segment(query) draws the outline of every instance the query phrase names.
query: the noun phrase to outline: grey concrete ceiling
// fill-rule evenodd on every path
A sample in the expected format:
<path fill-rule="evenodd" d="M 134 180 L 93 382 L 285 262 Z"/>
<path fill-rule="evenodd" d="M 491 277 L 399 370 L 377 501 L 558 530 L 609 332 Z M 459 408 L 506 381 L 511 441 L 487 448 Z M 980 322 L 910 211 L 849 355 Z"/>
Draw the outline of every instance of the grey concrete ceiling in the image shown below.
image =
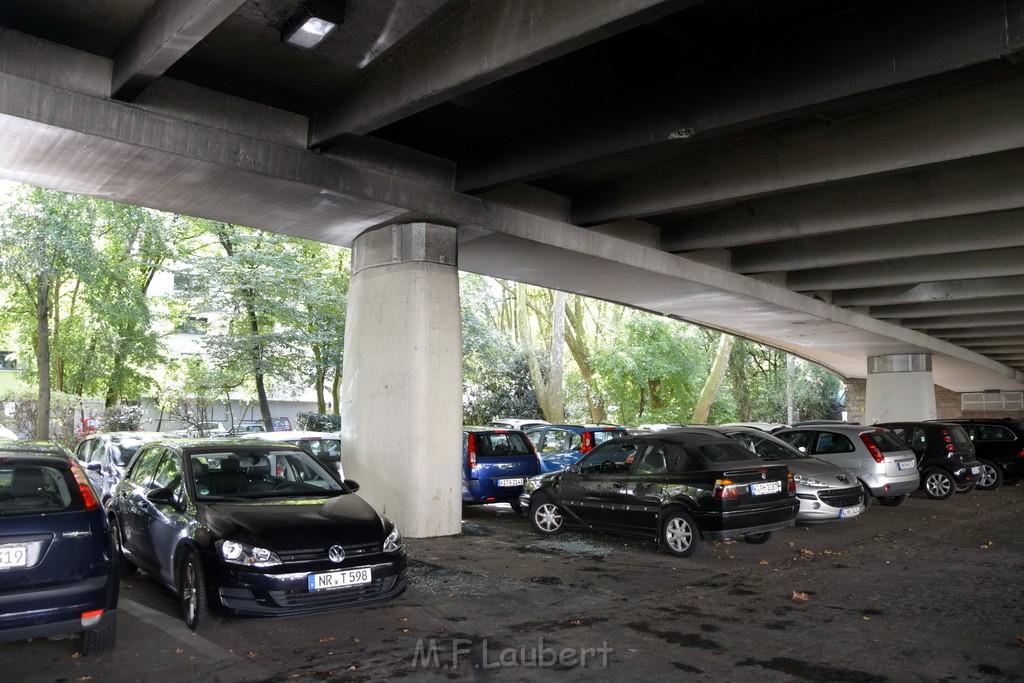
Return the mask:
<path fill-rule="evenodd" d="M 936 383 L 960 391 L 1024 387 L 1024 74 L 1024 2 L 803 0 L 348 0 L 344 24 L 312 52 L 282 44 L 281 29 L 301 0 L 5 0 L 0 9 L 0 175 L 7 178 L 348 245 L 363 230 L 396 221 L 431 220 L 459 226 L 461 268 L 600 297 L 723 329 L 795 352 L 849 377 L 864 377 L 869 355 L 931 352 Z"/>

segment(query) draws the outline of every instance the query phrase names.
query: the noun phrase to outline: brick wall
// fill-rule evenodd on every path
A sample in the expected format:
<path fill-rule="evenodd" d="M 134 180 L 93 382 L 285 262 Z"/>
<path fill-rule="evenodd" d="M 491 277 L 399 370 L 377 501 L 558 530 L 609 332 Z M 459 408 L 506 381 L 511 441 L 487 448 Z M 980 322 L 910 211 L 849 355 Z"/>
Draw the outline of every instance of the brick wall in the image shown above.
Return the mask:
<path fill-rule="evenodd" d="M 1024 419 L 1024 410 L 977 410 L 963 411 L 961 393 L 935 385 L 936 419 L 975 418 L 998 418 L 1007 417 L 1015 419 Z M 848 413 L 848 421 L 864 423 L 865 413 L 866 379 L 851 379 L 846 382 L 846 399 L 844 408 Z"/>

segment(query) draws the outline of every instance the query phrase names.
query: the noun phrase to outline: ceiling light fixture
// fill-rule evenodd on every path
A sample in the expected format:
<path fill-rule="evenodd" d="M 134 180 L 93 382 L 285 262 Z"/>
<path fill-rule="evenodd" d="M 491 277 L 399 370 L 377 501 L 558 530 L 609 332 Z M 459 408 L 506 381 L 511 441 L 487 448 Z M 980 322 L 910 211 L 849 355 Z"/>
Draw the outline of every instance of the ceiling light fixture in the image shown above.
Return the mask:
<path fill-rule="evenodd" d="M 302 49 L 313 49 L 336 28 L 339 24 L 343 23 L 344 14 L 342 5 L 316 0 L 312 0 L 303 6 L 298 13 L 287 21 L 282 30 L 282 39 L 284 43 Z"/>

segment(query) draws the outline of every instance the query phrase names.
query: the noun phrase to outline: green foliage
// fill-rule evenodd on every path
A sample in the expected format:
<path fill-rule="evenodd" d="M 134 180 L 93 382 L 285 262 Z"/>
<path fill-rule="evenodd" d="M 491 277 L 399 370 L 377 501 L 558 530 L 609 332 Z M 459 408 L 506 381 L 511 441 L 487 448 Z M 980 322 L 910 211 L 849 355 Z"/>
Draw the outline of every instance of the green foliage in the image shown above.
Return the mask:
<path fill-rule="evenodd" d="M 81 401 L 79 397 L 58 392 L 52 392 L 50 399 L 50 421 L 47 439 L 61 444 L 72 449 L 76 441 L 76 414 L 80 414 Z M 0 398 L 0 403 L 11 404 L 14 409 L 13 417 L 4 419 L 5 425 L 19 435 L 25 435 L 29 438 L 34 438 L 36 418 L 38 406 L 38 392 L 30 389 L 21 389 L 8 392 Z"/>
<path fill-rule="evenodd" d="M 330 432 L 336 432 L 340 431 L 341 422 L 339 415 L 321 413 L 313 411 L 298 411 L 296 419 L 296 429 L 300 430 Z"/>
<path fill-rule="evenodd" d="M 121 404 L 106 409 L 103 416 L 103 427 L 104 431 L 136 431 L 141 430 L 146 411 L 143 407 L 136 405 Z"/>

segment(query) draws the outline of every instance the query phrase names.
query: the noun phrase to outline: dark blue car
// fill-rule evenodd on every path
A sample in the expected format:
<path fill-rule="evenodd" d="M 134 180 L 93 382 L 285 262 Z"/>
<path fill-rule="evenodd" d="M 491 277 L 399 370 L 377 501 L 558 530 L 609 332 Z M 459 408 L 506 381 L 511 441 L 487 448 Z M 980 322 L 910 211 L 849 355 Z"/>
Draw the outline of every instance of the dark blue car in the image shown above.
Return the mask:
<path fill-rule="evenodd" d="M 83 633 L 82 652 L 87 655 L 104 654 L 115 645 L 119 578 L 117 562 L 103 509 L 83 469 L 62 446 L 48 442 L 0 441 L 0 642 Z"/>
<path fill-rule="evenodd" d="M 523 431 L 488 427 L 465 426 L 463 430 L 463 478 L 462 497 L 464 505 L 499 503 L 509 503 L 516 512 L 520 512 L 519 496 L 526 480 L 540 473 L 538 457 L 530 441 Z"/>

